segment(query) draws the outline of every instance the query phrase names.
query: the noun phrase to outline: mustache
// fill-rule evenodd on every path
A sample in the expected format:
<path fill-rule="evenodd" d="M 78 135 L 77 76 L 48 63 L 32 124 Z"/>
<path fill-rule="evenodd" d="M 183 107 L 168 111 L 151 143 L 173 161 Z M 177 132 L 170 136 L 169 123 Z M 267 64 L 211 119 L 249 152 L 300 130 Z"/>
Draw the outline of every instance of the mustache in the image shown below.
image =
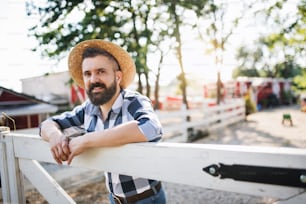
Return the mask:
<path fill-rule="evenodd" d="M 90 93 L 94 88 L 98 87 L 99 88 L 105 88 L 103 89 L 107 88 L 105 84 L 101 83 L 94 83 L 90 85 L 89 89 Z"/>

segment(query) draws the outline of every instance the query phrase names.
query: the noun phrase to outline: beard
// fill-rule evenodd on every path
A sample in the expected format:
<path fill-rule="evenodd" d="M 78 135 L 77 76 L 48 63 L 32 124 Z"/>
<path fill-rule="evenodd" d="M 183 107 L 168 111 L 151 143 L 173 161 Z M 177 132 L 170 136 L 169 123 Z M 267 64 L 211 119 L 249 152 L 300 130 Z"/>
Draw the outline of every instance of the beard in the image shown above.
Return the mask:
<path fill-rule="evenodd" d="M 90 100 L 94 105 L 98 106 L 103 105 L 111 100 L 112 98 L 115 94 L 117 90 L 116 81 L 116 79 L 114 79 L 114 80 L 110 85 L 108 88 L 104 83 L 94 83 L 90 85 L 89 89 L 86 90 L 86 92 Z M 95 87 L 99 87 L 104 89 L 103 91 L 98 93 L 94 93 L 92 92 Z"/>

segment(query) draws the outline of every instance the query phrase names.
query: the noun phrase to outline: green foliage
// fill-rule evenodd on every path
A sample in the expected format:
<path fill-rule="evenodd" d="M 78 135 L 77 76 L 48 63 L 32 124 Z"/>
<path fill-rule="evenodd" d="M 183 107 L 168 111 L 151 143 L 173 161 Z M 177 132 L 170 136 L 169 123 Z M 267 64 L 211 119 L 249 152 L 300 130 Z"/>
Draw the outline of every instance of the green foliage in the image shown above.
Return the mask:
<path fill-rule="evenodd" d="M 178 45 L 180 36 L 179 29 L 180 25 L 184 23 L 184 18 L 180 19 L 181 11 L 191 10 L 199 14 L 203 6 L 208 0 L 177 1 L 161 0 L 152 1 L 130 0 L 121 1 L 109 0 L 86 1 L 82 0 L 71 1 L 65 0 L 46 0 L 46 4 L 38 5 L 38 2 L 27 0 L 27 12 L 29 16 L 39 16 L 40 22 L 31 28 L 29 34 L 37 39 L 38 45 L 33 50 L 41 52 L 43 56 L 46 56 L 57 59 L 61 59 L 66 56 L 71 47 L 84 40 L 98 38 L 111 40 L 126 48 L 129 53 L 133 56 L 136 64 L 138 79 L 143 75 L 146 80 L 147 97 L 150 95 L 149 74 L 150 69 L 147 64 L 147 57 L 149 53 L 159 49 L 158 47 L 166 40 L 175 38 Z M 141 79 L 138 82 L 138 89 L 141 93 L 143 88 Z"/>
<path fill-rule="evenodd" d="M 253 47 L 243 47 L 239 48 L 236 55 L 238 60 L 240 61 L 240 65 L 234 71 L 233 76 L 252 76 L 257 72 L 262 77 L 271 77 L 292 78 L 301 74 L 301 69 L 305 68 L 302 62 L 305 57 L 306 39 L 306 30 L 305 26 L 306 20 L 305 9 L 306 3 L 304 0 L 300 1 L 297 9 L 297 13 L 282 13 L 288 2 L 289 1 L 282 0 L 271 2 L 267 9 L 263 10 L 262 13 L 265 13 L 270 24 L 279 28 L 275 33 L 275 31 L 265 36 L 262 36 L 253 43 Z"/>
<path fill-rule="evenodd" d="M 252 7 L 252 2 L 242 3 L 245 9 L 229 22 L 227 16 L 233 16 L 232 10 L 227 9 L 231 2 L 210 0 L 192 0 L 188 1 L 172 0 L 157 0 L 153 1 L 127 0 L 122 1 L 108 0 L 87 1 L 81 0 L 70 1 L 66 0 L 46 0 L 46 4 L 39 5 L 38 1 L 26 0 L 28 16 L 39 16 L 40 22 L 29 30 L 29 36 L 36 37 L 38 44 L 32 49 L 42 53 L 42 55 L 57 59 L 61 59 L 66 56 L 71 48 L 79 42 L 88 39 L 102 38 L 113 41 L 127 49 L 135 60 L 137 66 L 138 82 L 138 90 L 142 93 L 143 83 L 140 79 L 146 78 L 147 97 L 150 95 L 149 76 L 150 68 L 147 62 L 148 54 L 156 53 L 164 49 L 162 45 L 167 41 L 172 43 L 169 46 L 177 55 L 182 72 L 181 83 L 183 98 L 186 98 L 186 82 L 182 60 L 182 54 L 181 27 L 197 29 L 201 38 L 205 43 L 205 49 L 215 54 L 215 63 L 223 63 L 222 52 L 226 49 L 226 45 L 238 24 L 243 17 L 246 11 Z M 265 2 L 270 4 L 261 11 L 267 14 L 267 19 L 281 28 L 267 36 L 263 36 L 254 43 L 255 47 L 248 48 L 244 47 L 240 49 L 237 55 L 239 65 L 233 74 L 234 77 L 243 75 L 252 76 L 291 77 L 297 76 L 303 67 L 298 62 L 305 54 L 306 29 L 305 0 L 301 0 L 296 15 L 281 16 L 277 13 L 286 6 L 287 0 L 267 1 L 263 0 L 255 3 Z M 194 15 L 194 22 L 185 17 L 186 13 Z M 304 87 L 298 77 L 294 82 L 299 87 Z M 201 21 L 207 23 L 202 25 Z"/>
<path fill-rule="evenodd" d="M 293 86 L 294 84 L 293 88 L 295 89 L 295 91 L 305 92 L 306 90 L 306 68 L 305 68 L 301 70 L 301 74 L 294 77 L 293 80 Z"/>
<path fill-rule="evenodd" d="M 232 76 L 234 79 L 240 76 L 255 77 L 259 77 L 259 73 L 257 69 L 245 69 L 238 67 L 234 69 L 232 73 Z"/>
<path fill-rule="evenodd" d="M 292 78 L 301 74 L 301 67 L 293 62 L 294 61 L 289 59 L 288 61 L 282 62 L 279 63 L 274 66 L 273 71 L 275 73 L 275 77 L 282 78 Z"/>
<path fill-rule="evenodd" d="M 292 91 L 284 91 L 281 93 L 282 103 L 285 104 L 292 104 L 292 103 L 294 100 L 294 96 Z"/>
<path fill-rule="evenodd" d="M 149 51 L 149 47 L 152 43 L 158 46 L 159 42 L 152 42 L 158 35 L 165 34 L 163 29 L 157 29 L 153 26 L 149 26 L 153 24 L 152 19 L 158 18 L 162 13 L 155 9 L 155 13 L 151 12 L 153 6 L 153 2 L 149 2 L 145 4 L 141 1 L 113 1 L 109 0 L 89 1 L 61 1 L 47 0 L 46 4 L 40 7 L 35 5 L 35 2 L 27 1 L 27 7 L 28 15 L 38 15 L 40 19 L 40 24 L 33 26 L 30 30 L 29 35 L 35 37 L 38 41 L 38 45 L 33 49 L 41 52 L 43 56 L 47 56 L 53 58 L 60 59 L 67 55 L 68 51 L 75 45 L 81 41 L 89 39 L 94 39 L 98 38 L 111 40 L 124 47 L 130 52 L 134 59 L 137 66 L 137 73 L 140 77 L 143 73 L 147 78 L 149 70 L 147 63 L 147 55 Z M 142 87 L 141 80 L 139 86 Z"/>

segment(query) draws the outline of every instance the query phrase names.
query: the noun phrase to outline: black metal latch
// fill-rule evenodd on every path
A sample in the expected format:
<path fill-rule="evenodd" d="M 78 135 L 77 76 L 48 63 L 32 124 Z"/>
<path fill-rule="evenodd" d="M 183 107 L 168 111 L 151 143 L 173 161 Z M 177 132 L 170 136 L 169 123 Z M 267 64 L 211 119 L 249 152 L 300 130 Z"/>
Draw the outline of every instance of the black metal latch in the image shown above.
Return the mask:
<path fill-rule="evenodd" d="M 306 169 L 295 169 L 289 168 L 269 167 L 258 166 L 244 165 L 226 165 L 219 162 L 219 165 L 213 164 L 209 166 L 203 168 L 203 170 L 212 176 L 217 177 L 219 176 L 221 180 L 222 179 L 230 178 L 235 180 L 259 183 L 278 185 L 295 187 L 299 187 L 306 188 Z"/>

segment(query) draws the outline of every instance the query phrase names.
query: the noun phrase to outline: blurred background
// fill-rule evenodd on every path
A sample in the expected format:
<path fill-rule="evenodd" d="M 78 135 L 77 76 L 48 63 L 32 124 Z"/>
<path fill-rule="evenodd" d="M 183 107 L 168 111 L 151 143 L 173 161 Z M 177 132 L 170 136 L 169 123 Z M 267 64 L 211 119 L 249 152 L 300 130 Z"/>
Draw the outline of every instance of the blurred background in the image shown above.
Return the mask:
<path fill-rule="evenodd" d="M 134 58 L 137 68 L 137 74 L 134 82 L 129 88 L 139 91 L 152 99 L 155 109 L 166 110 L 179 109 L 183 106 L 190 110 L 204 104 L 212 106 L 224 103 L 233 98 L 244 98 L 247 105 L 247 114 L 269 107 L 298 103 L 306 87 L 306 73 L 305 46 L 306 39 L 305 14 L 306 0 L 253 0 L 249 1 L 227 0 L 203 0 L 181 1 L 156 0 L 144 1 L 137 0 L 115 1 L 92 1 L 88 0 L 78 1 L 35 0 L 19 1 L 1 1 L 0 23 L 2 29 L 0 40 L 0 86 L 5 90 L 23 94 L 56 106 L 58 111 L 70 109 L 86 99 L 84 91 L 72 82 L 67 71 L 67 56 L 75 44 L 84 40 L 97 38 L 109 40 L 124 47 Z M 3 102 L 3 107 L 8 104 Z"/>
<path fill-rule="evenodd" d="M 25 0 L 8 0 L 0 2 L 0 126 L 7 126 L 12 130 L 20 130 L 24 133 L 38 134 L 38 127 L 41 121 L 53 114 L 71 109 L 86 100 L 85 91 L 72 82 L 68 72 L 67 59 L 70 50 L 79 42 L 89 39 L 102 39 L 109 40 L 123 47 L 130 53 L 136 63 L 137 71 L 134 83 L 128 88 L 138 91 L 150 98 L 161 119 L 165 128 L 165 133 L 176 135 L 188 135 L 189 142 L 221 144 L 280 146 L 306 148 L 305 131 L 306 107 L 306 0 L 124 0 L 120 1 L 108 0 Z M 275 203 L 273 199 L 248 196 L 194 188 L 165 183 L 170 201 L 184 203 L 203 203 L 204 199 L 211 203 Z M 82 192 L 84 203 L 96 199 L 103 199 L 107 204 L 107 191 L 97 178 L 103 177 L 95 172 L 91 178 L 86 170 L 84 180 L 74 176 L 82 173 L 77 169 L 64 169 L 45 164 L 46 169 L 54 175 L 61 175 L 59 180 L 71 187 L 74 182 L 61 179 L 70 177 L 77 181 L 74 187 L 90 183 L 88 194 Z M 34 203 L 46 203 L 42 197 L 30 195 Z M 210 132 L 213 126 L 219 126 L 219 131 Z M 82 196 L 75 192 L 74 197 Z M 97 183 L 92 184 L 92 177 Z M 98 192 L 93 194 L 92 189 Z"/>

